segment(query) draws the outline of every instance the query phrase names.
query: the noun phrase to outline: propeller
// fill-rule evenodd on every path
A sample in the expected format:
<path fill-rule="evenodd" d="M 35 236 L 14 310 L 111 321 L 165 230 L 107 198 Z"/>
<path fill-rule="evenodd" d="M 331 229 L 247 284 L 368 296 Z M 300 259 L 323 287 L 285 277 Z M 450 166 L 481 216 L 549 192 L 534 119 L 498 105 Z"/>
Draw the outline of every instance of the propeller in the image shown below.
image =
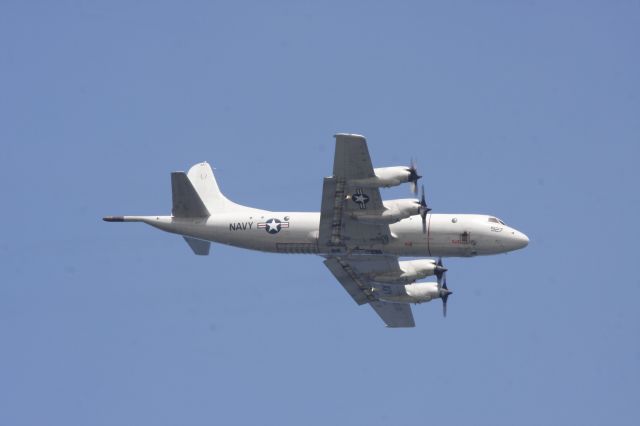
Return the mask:
<path fill-rule="evenodd" d="M 411 158 L 411 163 L 409 168 L 407 169 L 409 173 L 408 182 L 410 183 L 411 187 L 411 191 L 415 194 L 417 194 L 417 182 L 421 177 L 423 177 L 418 174 L 416 165 L 415 161 Z"/>
<path fill-rule="evenodd" d="M 427 234 L 426 233 L 426 217 L 429 211 L 433 210 L 432 209 L 428 207 L 427 203 L 426 202 L 424 189 L 424 185 L 422 185 L 421 192 L 421 198 L 419 202 L 420 207 L 419 208 L 419 215 L 421 216 L 422 222 L 423 233 Z"/>
<path fill-rule="evenodd" d="M 439 294 L 443 304 L 443 316 L 446 317 L 447 309 L 447 301 L 450 294 L 453 292 L 449 290 L 446 283 L 446 273 L 447 269 L 443 266 L 441 257 L 440 259 L 439 257 L 436 267 L 435 273 L 438 279 L 438 288 Z"/>
<path fill-rule="evenodd" d="M 440 291 L 441 293 L 441 297 L 443 304 L 443 316 L 446 317 L 447 311 L 447 302 L 449 295 L 453 293 L 452 291 L 448 290 L 446 283 L 446 276 L 443 281 L 443 283 L 442 287 Z"/>
<path fill-rule="evenodd" d="M 442 258 L 440 257 L 436 263 L 435 272 L 434 272 L 437 278 L 438 285 L 438 289 L 442 287 L 442 280 L 444 276 L 445 272 L 447 272 L 448 269 L 443 266 Z"/>

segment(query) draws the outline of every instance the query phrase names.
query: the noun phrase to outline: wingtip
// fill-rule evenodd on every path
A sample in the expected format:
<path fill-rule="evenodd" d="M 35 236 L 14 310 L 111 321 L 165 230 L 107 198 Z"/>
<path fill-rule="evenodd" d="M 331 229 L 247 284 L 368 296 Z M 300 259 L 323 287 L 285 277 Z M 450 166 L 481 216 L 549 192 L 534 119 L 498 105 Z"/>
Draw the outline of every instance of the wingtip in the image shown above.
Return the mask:
<path fill-rule="evenodd" d="M 349 138 L 366 139 L 364 135 L 359 134 L 342 132 L 340 132 L 335 134 L 334 133 L 334 138 L 342 137 Z"/>
<path fill-rule="evenodd" d="M 124 222 L 124 216 L 105 216 L 107 217 L 103 217 L 103 221 L 108 222 Z"/>

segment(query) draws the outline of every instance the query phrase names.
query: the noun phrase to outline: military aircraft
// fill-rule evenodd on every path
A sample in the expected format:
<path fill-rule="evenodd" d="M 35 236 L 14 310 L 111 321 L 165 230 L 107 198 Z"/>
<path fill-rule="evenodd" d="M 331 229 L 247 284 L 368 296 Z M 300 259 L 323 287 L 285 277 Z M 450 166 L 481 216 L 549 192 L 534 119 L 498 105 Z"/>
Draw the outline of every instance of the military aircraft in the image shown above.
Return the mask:
<path fill-rule="evenodd" d="M 267 252 L 316 254 L 322 256 L 327 267 L 358 305 L 369 304 L 389 327 L 415 327 L 411 305 L 441 298 L 445 317 L 448 297 L 451 293 L 446 284 L 446 270 L 441 257 L 467 257 L 503 253 L 523 248 L 530 242 L 526 235 L 493 216 L 474 214 L 434 214 L 426 203 L 424 189 L 419 199 L 381 200 L 380 188 L 409 183 L 413 192 L 417 194 L 417 182 L 421 178 L 414 165 L 393 167 L 373 168 L 365 137 L 355 134 L 340 133 L 336 135 L 333 175 L 324 179 L 320 212 L 273 212 L 239 205 L 226 198 L 220 190 L 210 166 L 206 161 L 195 165 L 187 172 L 172 172 L 171 177 L 173 205 L 171 216 L 109 216 L 102 219 L 109 222 L 142 222 L 167 232 L 182 235 L 196 255 L 208 255 L 212 242 Z M 416 282 L 428 276 L 436 276 L 436 282 Z M 425 258 L 400 261 L 400 256 Z"/>

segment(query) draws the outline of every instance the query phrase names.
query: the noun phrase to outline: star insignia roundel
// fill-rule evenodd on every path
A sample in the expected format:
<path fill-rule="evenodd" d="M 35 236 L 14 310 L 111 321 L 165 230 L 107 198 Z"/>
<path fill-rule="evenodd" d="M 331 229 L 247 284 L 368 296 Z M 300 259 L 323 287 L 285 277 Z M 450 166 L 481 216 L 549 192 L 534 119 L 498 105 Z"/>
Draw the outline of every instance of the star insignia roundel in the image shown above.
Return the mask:
<path fill-rule="evenodd" d="M 258 223 L 258 228 L 263 228 L 270 234 L 277 234 L 283 228 L 289 228 L 289 222 L 284 222 L 280 220 L 275 218 L 270 218 L 266 222 L 262 223 Z"/>
<path fill-rule="evenodd" d="M 278 233 L 281 229 L 281 221 L 278 219 L 271 219 L 266 222 L 266 228 L 267 232 L 273 234 Z"/>
<path fill-rule="evenodd" d="M 359 188 L 355 193 L 351 195 L 351 199 L 357 204 L 359 205 L 360 209 L 366 209 L 366 204 L 369 202 L 370 198 L 367 194 L 363 193 L 362 189 Z"/>

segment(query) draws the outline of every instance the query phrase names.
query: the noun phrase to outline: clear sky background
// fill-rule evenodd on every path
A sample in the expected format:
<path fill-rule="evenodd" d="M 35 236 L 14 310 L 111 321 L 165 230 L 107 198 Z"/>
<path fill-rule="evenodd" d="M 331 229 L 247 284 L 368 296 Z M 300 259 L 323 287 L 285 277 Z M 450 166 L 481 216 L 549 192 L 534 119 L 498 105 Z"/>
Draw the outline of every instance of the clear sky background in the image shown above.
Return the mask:
<path fill-rule="evenodd" d="M 640 5 L 639 1 L 419 2 L 61 2 L 4 0 L 0 4 L 0 156 L 3 225 L 0 240 L 0 425 L 506 425 L 634 425 L 640 423 L 640 292 L 639 263 Z M 319 210 L 323 176 L 331 174 L 335 132 L 365 134 L 375 166 L 403 165 L 417 158 L 434 212 L 493 213 L 530 236 L 529 248 L 502 256 L 449 260 L 449 317 L 442 319 L 440 301 L 415 307 L 416 329 L 386 329 L 370 308 L 357 307 L 316 256 L 264 254 L 214 244 L 209 257 L 195 257 L 182 239 L 140 224 L 105 224 L 100 217 L 113 214 L 169 214 L 171 203 L 169 172 L 209 160 L 224 192 L 237 202 L 271 210 Z M 408 197 L 407 186 L 383 191 L 384 198 Z"/>

